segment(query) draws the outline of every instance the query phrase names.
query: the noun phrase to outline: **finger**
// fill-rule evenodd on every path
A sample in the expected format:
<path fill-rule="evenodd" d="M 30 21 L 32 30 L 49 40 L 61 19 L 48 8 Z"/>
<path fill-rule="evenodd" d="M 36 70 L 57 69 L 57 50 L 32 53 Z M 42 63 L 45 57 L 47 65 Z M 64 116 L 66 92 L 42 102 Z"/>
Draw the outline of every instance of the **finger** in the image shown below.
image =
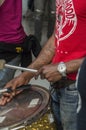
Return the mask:
<path fill-rule="evenodd" d="M 10 94 L 12 94 L 8 92 L 4 92 L 3 95 L 5 97 L 10 97 Z"/>
<path fill-rule="evenodd" d="M 11 101 L 13 98 L 12 94 L 8 99 L 7 97 L 7 103 Z"/>
<path fill-rule="evenodd" d="M 40 68 L 37 72 L 34 77 L 36 78 L 34 79 L 38 79 L 38 76 L 41 75 L 42 72 L 42 68 Z"/>
<path fill-rule="evenodd" d="M 13 98 L 8 98 L 7 101 L 7 103 L 11 101 L 12 99 Z"/>
<path fill-rule="evenodd" d="M 16 90 L 12 92 L 12 96 L 14 97 L 23 91 L 24 90 L 16 91 Z"/>
<path fill-rule="evenodd" d="M 11 100 L 12 100 L 15 94 L 14 93 L 10 93 L 9 96 L 5 93 L 1 98 L 0 101 L 0 105 L 4 106 L 2 105 L 4 105 Z"/>
<path fill-rule="evenodd" d="M 2 96 L 1 100 L 0 101 L 0 105 L 5 105 L 7 101 L 7 97 Z"/>
<path fill-rule="evenodd" d="M 7 100 L 7 102 L 10 102 L 14 97 L 22 92 L 22 90 L 18 91 L 14 91 Z"/>
<path fill-rule="evenodd" d="M 2 103 L 2 96 L 0 99 L 0 106 Z"/>
<path fill-rule="evenodd" d="M 40 77 L 41 79 L 45 79 L 45 75 L 43 74 L 41 74 Z"/>
<path fill-rule="evenodd" d="M 39 75 L 37 74 L 36 73 L 34 77 L 35 79 L 36 80 L 37 80 Z"/>
<path fill-rule="evenodd" d="M 13 98 L 16 94 L 16 91 L 14 90 L 12 93 Z"/>
<path fill-rule="evenodd" d="M 21 91 L 16 91 L 16 95 L 21 93 L 23 90 L 19 90 Z"/>

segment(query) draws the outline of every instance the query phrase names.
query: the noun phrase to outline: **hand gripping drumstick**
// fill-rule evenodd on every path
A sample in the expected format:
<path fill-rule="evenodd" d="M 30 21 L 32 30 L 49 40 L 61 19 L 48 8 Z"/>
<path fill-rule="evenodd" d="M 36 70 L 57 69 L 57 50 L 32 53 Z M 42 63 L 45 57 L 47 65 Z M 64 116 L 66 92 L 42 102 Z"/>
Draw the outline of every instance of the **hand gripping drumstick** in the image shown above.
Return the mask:
<path fill-rule="evenodd" d="M 14 69 L 18 70 L 16 69 L 20 70 L 32 72 L 36 73 L 38 71 L 34 69 L 25 68 L 23 67 L 13 66 L 15 65 L 6 64 L 5 60 L 0 60 L 0 70 L 4 68 L 4 67 Z"/>
<path fill-rule="evenodd" d="M 24 85 L 20 86 L 15 89 L 17 91 L 23 90 L 31 88 L 31 84 L 27 84 L 29 85 Z M 10 93 L 13 92 L 12 88 L 10 87 L 11 88 L 6 88 L 0 89 L 0 94 L 2 94 L 6 92 Z"/>

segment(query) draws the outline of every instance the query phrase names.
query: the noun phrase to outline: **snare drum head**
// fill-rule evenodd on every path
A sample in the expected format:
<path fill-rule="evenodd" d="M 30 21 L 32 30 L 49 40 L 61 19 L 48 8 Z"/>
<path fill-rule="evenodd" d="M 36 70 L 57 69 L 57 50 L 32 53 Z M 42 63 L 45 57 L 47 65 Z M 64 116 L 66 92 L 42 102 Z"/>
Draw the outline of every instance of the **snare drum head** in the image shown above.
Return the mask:
<path fill-rule="evenodd" d="M 30 124 L 37 120 L 40 117 L 45 113 L 48 107 L 50 97 L 48 91 L 43 87 L 41 87 L 37 85 L 32 85 L 31 88 L 26 89 L 28 90 L 25 90 L 18 95 L 10 102 L 6 105 L 4 106 L 0 106 L 0 129 L 3 128 L 7 127 L 10 128 L 17 126 L 24 123 Z"/>

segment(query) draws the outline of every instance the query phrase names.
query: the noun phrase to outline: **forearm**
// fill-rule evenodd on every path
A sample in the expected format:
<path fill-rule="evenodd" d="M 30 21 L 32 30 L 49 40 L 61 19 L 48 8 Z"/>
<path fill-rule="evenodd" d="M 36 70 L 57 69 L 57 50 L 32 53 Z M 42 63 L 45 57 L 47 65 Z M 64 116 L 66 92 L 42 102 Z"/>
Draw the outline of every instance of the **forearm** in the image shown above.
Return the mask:
<path fill-rule="evenodd" d="M 67 74 L 77 72 L 81 65 L 84 59 L 85 58 L 81 58 L 81 59 L 72 60 L 68 62 L 66 62 L 67 70 Z"/>
<path fill-rule="evenodd" d="M 39 55 L 29 67 L 32 68 L 38 69 L 44 65 L 45 65 L 51 62 L 55 52 L 55 45 L 53 44 L 55 44 L 54 40 L 54 36 L 52 36 L 44 46 L 42 50 Z"/>
<path fill-rule="evenodd" d="M 55 39 L 53 34 L 44 46 L 41 51 L 37 58 L 32 62 L 33 63 L 29 65 L 28 68 L 37 69 L 37 70 L 44 65 L 45 65 L 51 62 L 53 57 L 55 53 Z M 27 76 L 31 75 L 32 78 L 34 75 L 34 73 L 24 72 L 24 75 L 28 75 Z"/>

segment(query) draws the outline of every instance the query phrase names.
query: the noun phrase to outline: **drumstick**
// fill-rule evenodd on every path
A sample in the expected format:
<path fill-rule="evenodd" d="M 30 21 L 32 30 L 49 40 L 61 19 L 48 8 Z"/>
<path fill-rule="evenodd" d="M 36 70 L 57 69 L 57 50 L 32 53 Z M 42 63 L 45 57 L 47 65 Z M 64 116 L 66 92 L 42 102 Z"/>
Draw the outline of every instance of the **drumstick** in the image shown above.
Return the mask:
<path fill-rule="evenodd" d="M 28 89 L 31 87 L 31 84 L 27 84 L 29 85 L 23 85 L 16 88 L 15 87 L 15 91 L 18 91 Z M 13 92 L 12 88 L 11 87 L 9 88 L 0 89 L 0 94 L 5 93 L 5 92 L 9 93 Z"/>
<path fill-rule="evenodd" d="M 14 69 L 18 70 L 16 69 L 24 71 L 34 72 L 34 73 L 38 71 L 36 69 L 32 69 L 21 67 L 8 64 L 6 64 L 5 60 L 0 60 L 0 69 L 3 69 L 4 67 Z"/>

